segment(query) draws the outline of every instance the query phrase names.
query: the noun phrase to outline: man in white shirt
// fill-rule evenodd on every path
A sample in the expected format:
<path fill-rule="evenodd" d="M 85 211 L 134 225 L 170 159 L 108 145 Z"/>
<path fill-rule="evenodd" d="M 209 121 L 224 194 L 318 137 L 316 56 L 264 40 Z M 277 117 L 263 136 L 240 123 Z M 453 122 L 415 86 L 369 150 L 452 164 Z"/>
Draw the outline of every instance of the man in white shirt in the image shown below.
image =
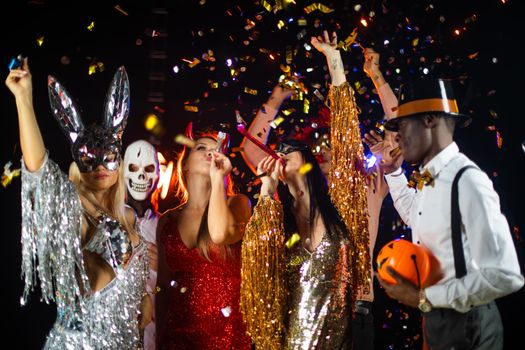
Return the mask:
<path fill-rule="evenodd" d="M 432 349 L 503 349 L 503 329 L 499 313 L 494 300 L 518 290 L 524 283 L 507 221 L 500 209 L 499 199 L 488 176 L 460 151 L 453 139 L 454 126 L 467 123 L 468 118 L 459 113 L 450 81 L 439 79 L 424 79 L 402 86 L 400 90 L 397 116 L 384 124 L 386 129 L 397 132 L 396 138 L 404 160 L 411 164 L 421 164 L 420 174 L 412 183 L 411 189 L 401 167 L 401 158 L 391 164 L 384 164 L 385 175 L 396 209 L 406 224 L 412 228 L 412 243 L 426 247 L 440 261 L 443 277 L 434 285 L 421 289 L 402 277 L 391 269 L 387 269 L 397 283 L 391 284 L 377 277 L 389 296 L 404 304 L 419 308 L 423 313 L 423 331 L 426 344 Z M 456 178 L 457 200 L 453 200 L 453 183 Z"/>

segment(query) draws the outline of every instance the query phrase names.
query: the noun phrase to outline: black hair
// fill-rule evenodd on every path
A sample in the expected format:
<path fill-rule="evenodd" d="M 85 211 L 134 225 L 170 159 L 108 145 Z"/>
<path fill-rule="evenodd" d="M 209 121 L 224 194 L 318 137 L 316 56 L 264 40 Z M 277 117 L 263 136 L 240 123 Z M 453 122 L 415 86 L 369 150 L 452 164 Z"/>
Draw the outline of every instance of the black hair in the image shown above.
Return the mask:
<path fill-rule="evenodd" d="M 305 163 L 311 163 L 312 169 L 305 174 L 307 182 L 307 188 L 310 201 L 310 209 L 309 218 L 310 232 L 312 231 L 317 213 L 321 216 L 329 236 L 337 235 L 341 237 L 348 237 L 348 231 L 338 211 L 333 204 L 328 192 L 328 185 L 326 177 L 323 174 L 310 148 L 303 143 L 295 140 L 287 139 L 282 142 L 299 149 Z M 292 211 L 294 199 L 289 190 L 287 185 L 280 183 L 278 187 L 278 194 L 282 204 L 284 213 L 284 228 L 287 236 L 297 232 L 298 228 Z"/>

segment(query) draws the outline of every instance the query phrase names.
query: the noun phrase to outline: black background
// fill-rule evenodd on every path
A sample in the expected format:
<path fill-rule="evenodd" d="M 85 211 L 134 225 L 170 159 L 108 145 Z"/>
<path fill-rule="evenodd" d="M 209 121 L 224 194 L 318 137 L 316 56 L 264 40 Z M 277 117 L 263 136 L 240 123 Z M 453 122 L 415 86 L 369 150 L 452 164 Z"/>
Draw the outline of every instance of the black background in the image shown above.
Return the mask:
<path fill-rule="evenodd" d="M 523 73 L 520 53 L 524 49 L 523 30 L 520 26 L 522 12 L 517 1 L 396 1 L 362 1 L 359 12 L 354 9 L 357 1 L 321 2 L 336 11 L 329 13 L 314 12 L 307 14 L 303 9 L 313 1 L 297 1 L 274 13 L 267 10 L 257 1 L 193 1 L 164 2 L 128 1 L 83 2 L 25 1 L 5 3 L 2 10 L 0 63 L 6 76 L 9 59 L 21 53 L 29 57 L 33 78 L 35 109 L 50 156 L 65 170 L 71 160 L 68 142 L 51 116 L 46 89 L 46 75 L 53 74 L 65 85 L 81 107 L 84 120 L 88 123 L 100 119 L 108 85 L 118 65 L 125 65 L 131 83 L 132 105 L 124 140 L 124 145 L 142 137 L 155 144 L 168 160 L 174 160 L 179 148 L 172 139 L 192 119 L 198 126 L 234 124 L 233 109 L 238 109 L 249 123 L 255 110 L 265 101 L 281 72 L 278 64 L 285 64 L 287 45 L 294 51 L 292 70 L 302 73 L 311 104 L 310 114 L 292 113 L 277 131 L 283 134 L 307 128 L 319 104 L 311 93 L 316 87 L 326 97 L 327 73 L 322 55 L 314 50 L 308 53 L 302 45 L 323 30 L 337 30 L 341 41 L 357 26 L 360 44 L 374 47 L 381 55 L 381 68 L 392 88 L 397 89 L 400 83 L 422 75 L 426 67 L 430 75 L 454 78 L 462 110 L 474 116 L 471 127 L 457 132 L 457 141 L 462 151 L 479 164 L 492 178 L 511 228 L 522 266 L 524 221 L 523 188 L 524 160 Z M 28 306 L 21 308 L 19 302 L 23 286 L 20 277 L 20 178 L 0 190 L 5 227 L 3 231 L 4 271 L 3 298 L 5 343 L 15 343 L 15 348 L 40 349 L 55 317 L 54 307 L 39 302 L 38 290 L 34 293 Z M 375 316 L 377 349 L 417 348 L 420 342 L 418 313 L 389 300 L 380 289 L 376 288 Z M 361 69 L 363 58 L 359 48 L 353 47 L 342 55 L 348 71 L 348 79 L 356 89 L 363 130 L 369 129 L 383 114 L 372 85 Z M 14 99 L 5 87 L 0 89 L 2 130 L 0 163 L 12 161 L 18 169 L 21 155 L 18 144 L 18 129 Z M 498 300 L 504 324 L 507 349 L 521 341 L 525 294 L 523 290 Z M 376 252 L 390 239 L 411 233 L 400 221 L 388 197 L 383 208 Z M 236 180 L 241 190 L 253 196 L 257 189 L 248 190 L 246 184 L 251 175 L 237 153 L 232 161 L 237 168 Z M 156 135 L 144 130 L 144 116 L 156 111 L 166 132 Z M 225 63 L 228 58 L 233 60 L 233 68 L 247 68 L 233 81 Z M 88 76 L 88 66 L 94 62 L 103 62 L 104 70 Z M 147 100 L 152 91 L 160 91 L 166 100 L 155 103 Z M 149 80 L 151 72 L 164 72 L 166 79 L 162 82 Z M 177 203 L 171 196 L 160 204 L 161 212 Z M 289 101 L 282 107 L 301 110 L 303 101 Z M 166 60 L 151 59 L 152 50 L 165 52 Z M 206 50 L 213 50 L 214 62 L 201 59 Z M 199 113 L 184 111 L 185 103 L 199 107 Z M 241 137 L 232 130 L 232 146 L 238 146 Z M 191 69 L 183 58 L 202 60 Z M 251 31 L 244 29 L 249 18 L 257 23 Z M 504 140 L 500 149 L 496 143 L 496 130 Z M 288 23 L 281 31 L 276 27 L 279 19 Z M 257 90 L 257 95 L 245 94 L 244 87 Z M 153 8 L 165 8 L 166 15 L 154 13 Z M 299 17 L 307 20 L 306 27 L 296 24 Z M 360 24 L 361 17 L 369 20 L 367 29 Z M 167 34 L 152 38 L 153 29 Z M 45 43 L 39 47 L 36 39 L 42 35 Z M 210 82 L 218 82 L 219 88 L 210 88 Z M 115 4 L 126 11 L 126 16 L 115 8 Z M 93 31 L 86 29 L 93 20 L 95 24 Z M 175 64 L 181 69 L 176 75 L 173 71 Z M 307 35 L 297 39 L 303 29 Z M 306 67 L 315 68 L 307 74 Z"/>

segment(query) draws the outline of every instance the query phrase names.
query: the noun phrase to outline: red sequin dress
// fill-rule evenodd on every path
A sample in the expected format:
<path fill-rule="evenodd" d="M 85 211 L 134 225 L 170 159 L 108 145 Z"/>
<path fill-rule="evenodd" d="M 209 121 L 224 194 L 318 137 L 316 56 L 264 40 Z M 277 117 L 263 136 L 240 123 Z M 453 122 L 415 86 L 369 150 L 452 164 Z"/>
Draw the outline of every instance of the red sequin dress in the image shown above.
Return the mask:
<path fill-rule="evenodd" d="M 200 255 L 197 249 L 188 249 L 183 242 L 178 231 L 175 220 L 170 220 L 164 228 L 160 238 L 165 248 L 167 264 L 172 276 L 167 313 L 163 331 L 163 337 L 160 342 L 160 349 L 222 350 L 231 349 L 251 349 L 250 340 L 246 333 L 239 306 L 240 294 L 240 244 L 232 246 L 232 256 L 225 261 L 221 256 L 217 246 L 210 247 L 209 256 L 212 262 L 208 261 Z"/>

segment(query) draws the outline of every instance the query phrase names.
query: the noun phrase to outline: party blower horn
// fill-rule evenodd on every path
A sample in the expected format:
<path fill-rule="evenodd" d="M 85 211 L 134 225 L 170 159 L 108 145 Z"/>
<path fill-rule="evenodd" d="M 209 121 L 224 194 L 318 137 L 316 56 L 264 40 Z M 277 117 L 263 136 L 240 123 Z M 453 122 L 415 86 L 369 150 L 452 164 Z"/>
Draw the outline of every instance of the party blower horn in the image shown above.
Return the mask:
<path fill-rule="evenodd" d="M 384 246 L 380 251 L 376 260 L 378 273 L 381 278 L 391 284 L 396 284 L 395 279 L 388 273 L 387 268 L 389 266 L 402 276 L 410 281 L 419 288 L 425 288 L 436 283 L 441 279 L 442 275 L 439 262 L 427 249 L 403 239 L 395 239 Z"/>

